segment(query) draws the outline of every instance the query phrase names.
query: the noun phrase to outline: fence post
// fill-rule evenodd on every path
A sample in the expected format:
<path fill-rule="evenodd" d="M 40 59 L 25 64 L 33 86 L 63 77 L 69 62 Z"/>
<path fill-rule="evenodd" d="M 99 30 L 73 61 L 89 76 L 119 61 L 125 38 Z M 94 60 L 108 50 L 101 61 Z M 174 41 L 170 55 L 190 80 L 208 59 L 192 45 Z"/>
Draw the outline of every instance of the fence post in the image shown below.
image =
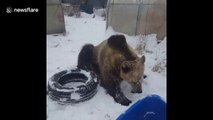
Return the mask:
<path fill-rule="evenodd" d="M 141 0 L 138 7 L 137 18 L 136 23 L 135 34 L 136 35 L 137 35 L 138 29 L 138 25 L 140 21 L 141 17 L 141 4 L 142 6 Z"/>

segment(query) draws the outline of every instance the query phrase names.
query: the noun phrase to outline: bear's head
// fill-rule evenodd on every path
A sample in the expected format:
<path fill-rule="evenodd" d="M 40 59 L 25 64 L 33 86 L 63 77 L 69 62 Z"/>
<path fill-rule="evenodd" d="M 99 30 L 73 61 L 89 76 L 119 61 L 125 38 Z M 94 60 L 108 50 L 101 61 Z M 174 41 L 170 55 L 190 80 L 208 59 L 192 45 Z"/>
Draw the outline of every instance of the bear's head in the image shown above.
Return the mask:
<path fill-rule="evenodd" d="M 142 58 L 137 58 L 136 60 L 132 61 L 126 61 L 122 62 L 120 70 L 120 77 L 124 80 L 126 80 L 132 87 L 132 91 L 130 92 L 135 93 L 142 93 L 142 89 L 141 82 L 143 80 L 144 72 L 144 68 L 145 56 L 140 57 Z"/>

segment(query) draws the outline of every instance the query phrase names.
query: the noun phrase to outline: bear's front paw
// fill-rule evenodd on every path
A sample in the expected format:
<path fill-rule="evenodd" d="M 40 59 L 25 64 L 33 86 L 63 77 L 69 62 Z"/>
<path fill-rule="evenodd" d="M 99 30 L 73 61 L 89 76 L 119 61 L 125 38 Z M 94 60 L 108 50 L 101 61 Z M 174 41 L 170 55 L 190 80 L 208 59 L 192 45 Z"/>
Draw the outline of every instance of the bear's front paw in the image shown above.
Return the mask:
<path fill-rule="evenodd" d="M 121 101 L 120 99 L 118 103 L 120 103 L 122 105 L 127 106 L 132 102 L 130 100 L 126 99 L 121 99 Z"/>
<path fill-rule="evenodd" d="M 131 101 L 124 96 L 120 96 L 120 94 L 118 98 L 118 95 L 115 99 L 116 102 L 121 104 L 122 105 L 128 106 L 131 102 Z"/>

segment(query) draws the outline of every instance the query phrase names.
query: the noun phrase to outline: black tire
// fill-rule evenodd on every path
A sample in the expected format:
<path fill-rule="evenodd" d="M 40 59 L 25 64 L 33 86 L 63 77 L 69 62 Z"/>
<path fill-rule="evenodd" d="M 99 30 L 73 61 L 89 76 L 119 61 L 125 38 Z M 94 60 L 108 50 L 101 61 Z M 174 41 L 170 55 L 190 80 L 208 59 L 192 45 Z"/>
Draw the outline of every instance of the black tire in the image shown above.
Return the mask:
<path fill-rule="evenodd" d="M 80 69 L 76 68 L 74 69 L 61 71 L 61 72 L 55 74 L 49 79 L 48 84 L 48 93 L 50 98 L 55 101 L 62 104 L 67 103 L 76 103 L 83 102 L 83 101 L 91 99 L 97 92 L 97 87 L 98 83 L 97 78 L 95 74 L 91 72 L 87 72 L 87 71 Z M 66 84 L 71 82 L 81 82 L 85 84 L 74 87 L 69 87 L 63 86 Z M 73 96 L 78 96 L 77 98 Z"/>

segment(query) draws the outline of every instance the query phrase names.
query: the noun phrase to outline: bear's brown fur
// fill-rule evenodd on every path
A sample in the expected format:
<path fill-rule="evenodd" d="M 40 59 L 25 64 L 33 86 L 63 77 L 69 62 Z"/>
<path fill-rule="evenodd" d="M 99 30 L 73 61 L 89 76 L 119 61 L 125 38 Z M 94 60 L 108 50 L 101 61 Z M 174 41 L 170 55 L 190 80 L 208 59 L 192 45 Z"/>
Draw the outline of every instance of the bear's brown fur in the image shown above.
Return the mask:
<path fill-rule="evenodd" d="M 109 94 L 113 97 L 115 101 L 123 105 L 128 105 L 132 102 L 131 101 L 127 99 L 120 89 L 120 83 L 124 80 L 126 80 L 132 87 L 132 93 L 140 93 L 142 92 L 141 83 L 142 78 L 143 80 L 144 70 L 144 66 L 145 58 L 143 55 L 140 59 L 137 55 L 132 48 L 128 45 L 124 36 L 122 35 L 114 35 L 109 38 L 101 43 L 98 46 L 94 46 L 90 44 L 88 44 L 84 46 L 79 54 L 78 63 L 78 67 L 82 69 L 94 71 L 100 78 L 100 85 L 104 87 Z"/>

